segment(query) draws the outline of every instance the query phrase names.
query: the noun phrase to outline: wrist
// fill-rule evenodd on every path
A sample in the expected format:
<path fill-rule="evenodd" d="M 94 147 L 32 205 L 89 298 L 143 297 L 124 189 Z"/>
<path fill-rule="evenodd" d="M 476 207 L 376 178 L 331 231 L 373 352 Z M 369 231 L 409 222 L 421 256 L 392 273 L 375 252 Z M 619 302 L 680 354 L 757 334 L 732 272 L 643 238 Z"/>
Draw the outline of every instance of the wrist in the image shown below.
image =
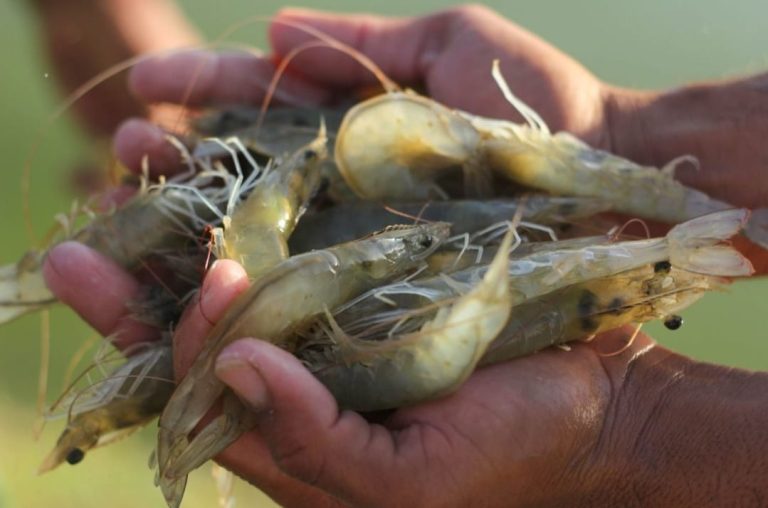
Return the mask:
<path fill-rule="evenodd" d="M 757 500 L 768 496 L 768 439 L 764 430 L 768 424 L 768 375 L 737 370 L 693 361 L 656 346 L 650 351 L 630 361 L 620 382 L 614 385 L 613 395 L 594 453 L 590 475 L 600 480 L 589 484 L 595 487 L 585 495 L 588 503 L 595 506 L 636 504 L 659 506 L 710 506 L 741 505 L 748 499 Z"/>

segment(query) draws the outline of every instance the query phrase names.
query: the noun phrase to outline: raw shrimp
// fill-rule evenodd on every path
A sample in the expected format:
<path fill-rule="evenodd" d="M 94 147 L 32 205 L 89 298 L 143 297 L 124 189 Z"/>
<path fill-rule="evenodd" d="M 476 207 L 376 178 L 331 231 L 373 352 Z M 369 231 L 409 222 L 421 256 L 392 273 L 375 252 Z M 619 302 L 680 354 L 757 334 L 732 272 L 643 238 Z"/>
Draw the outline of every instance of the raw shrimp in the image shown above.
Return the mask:
<path fill-rule="evenodd" d="M 513 217 L 522 202 L 523 208 L 521 219 L 539 224 L 552 225 L 567 223 L 599 213 L 608 209 L 606 205 L 595 199 L 557 197 L 538 195 L 531 195 L 521 199 L 503 199 L 484 201 L 470 200 L 436 201 L 428 203 L 392 203 L 386 208 L 376 203 L 365 202 L 343 203 L 315 213 L 308 213 L 298 225 L 289 242 L 292 252 L 298 253 L 321 248 L 358 238 L 372 231 L 380 230 L 387 226 L 402 223 L 403 218 L 387 209 L 409 216 L 417 216 L 420 220 L 449 222 L 454 236 L 481 230 Z"/>
<path fill-rule="evenodd" d="M 516 304 L 566 286 L 616 274 L 654 263 L 667 262 L 679 269 L 711 276 L 744 276 L 752 273 L 752 265 L 738 251 L 720 243 L 737 233 L 749 214 L 743 210 L 730 210 L 701 217 L 676 226 L 663 238 L 612 243 L 595 241 L 584 245 L 581 238 L 552 243 L 554 248 L 548 249 L 545 244 L 532 248 L 521 245 L 519 256 L 513 251 L 507 265 L 511 290 L 514 294 Z M 374 289 L 334 310 L 334 316 L 347 333 L 358 335 L 375 324 L 374 316 L 389 310 L 395 315 L 402 314 L 399 308 L 412 309 L 418 306 L 429 305 L 462 294 L 484 277 L 488 267 L 484 265 L 477 265 L 449 273 L 412 281 L 403 281 Z"/>
<path fill-rule="evenodd" d="M 325 129 L 321 128 L 312 141 L 292 154 L 274 168 L 266 171 L 245 201 L 241 203 L 231 215 L 224 218 L 222 230 L 215 231 L 215 244 L 220 247 L 216 257 L 236 260 L 243 266 L 250 277 L 255 279 L 289 255 L 287 240 L 305 209 L 311 197 L 317 192 L 320 182 L 319 164 L 327 155 L 327 141 Z"/>
<path fill-rule="evenodd" d="M 338 345 L 333 355 L 327 350 L 311 359 L 303 356 L 314 375 L 331 391 L 341 408 L 369 411 L 393 408 L 439 397 L 458 388 L 472 372 L 488 346 L 505 324 L 512 308 L 507 262 L 513 235 L 508 233 L 482 280 L 465 294 L 443 307 L 415 333 L 377 342 L 362 341 L 346 335 L 328 314 L 333 336 Z"/>
<path fill-rule="evenodd" d="M 237 137 L 247 149 L 260 156 L 271 159 L 280 159 L 317 139 L 317 126 L 322 122 L 326 125 L 328 139 L 333 143 L 345 110 L 339 110 L 312 108 L 278 108 L 267 110 L 260 125 L 256 128 L 261 113 L 260 109 L 238 108 L 211 112 L 197 120 L 193 126 L 198 133 L 204 136 L 220 138 Z M 195 144 L 194 155 L 198 157 L 219 156 L 227 155 L 220 144 L 203 139 Z"/>
<path fill-rule="evenodd" d="M 66 428 L 60 436 L 54 448 L 40 466 L 38 473 L 46 472 L 65 462 L 76 465 L 90 449 L 107 444 L 129 434 L 158 416 L 170 397 L 174 387 L 172 357 L 170 339 L 147 346 L 145 350 L 133 355 L 105 379 L 90 387 L 86 392 L 78 394 L 67 404 L 61 404 L 68 408 L 70 417 Z"/>
<path fill-rule="evenodd" d="M 239 205 L 232 215 L 224 217 L 223 230 L 215 231 L 218 258 L 234 259 L 242 265 L 251 280 L 257 280 L 280 262 L 288 257 L 287 240 L 310 199 L 316 192 L 320 182 L 319 164 L 327 155 L 327 142 L 324 126 L 311 142 L 293 153 L 275 168 L 268 171 L 245 201 Z M 223 407 L 224 413 L 208 426 L 195 441 L 197 447 L 190 449 L 207 461 L 206 448 L 200 452 L 200 443 L 206 441 L 209 435 L 215 435 L 216 441 L 228 443 L 250 426 L 251 415 L 244 411 L 240 402 L 229 393 L 225 393 Z M 169 479 L 159 466 L 157 480 L 166 498 L 180 501 L 186 482 L 183 472 Z M 190 469 L 200 465 L 196 461 Z M 159 453 L 160 460 L 164 460 L 164 455 Z"/>
<path fill-rule="evenodd" d="M 195 240 L 207 224 L 219 224 L 236 178 L 223 170 L 208 170 L 192 177 L 181 177 L 168 182 L 142 189 L 137 195 L 124 205 L 110 213 L 98 216 L 76 233 L 70 235 L 65 232 L 64 237 L 78 241 L 98 251 L 129 271 L 139 268 L 150 256 L 169 250 L 177 251 L 186 246 L 196 246 Z M 0 323 L 4 323 L 22 315 L 42 308 L 56 301 L 46 286 L 42 274 L 42 265 L 46 255 L 46 251 L 30 251 L 18 263 L 0 268 Z"/>
<path fill-rule="evenodd" d="M 693 157 L 681 157 L 670 162 L 660 170 L 639 164 L 591 147 L 566 132 L 553 134 L 537 114 L 513 95 L 505 83 L 495 61 L 493 73 L 505 96 L 526 120 L 526 124 L 485 118 L 450 109 L 428 98 L 409 92 L 392 92 L 373 98 L 352 108 L 345 117 L 337 137 L 335 152 L 339 170 L 355 192 L 368 199 L 426 199 L 442 196 L 434 180 L 440 172 L 452 167 L 463 166 L 468 182 L 476 181 L 479 188 L 490 179 L 489 169 L 518 183 L 558 194 L 597 197 L 609 203 L 613 210 L 634 216 L 676 223 L 710 213 L 732 208 L 729 204 L 713 199 L 701 192 L 684 186 L 673 178 L 675 166 Z M 767 213 L 760 211 L 745 232 L 752 240 L 764 246 L 768 245 Z"/>
<path fill-rule="evenodd" d="M 511 318 L 488 349 L 479 365 L 486 365 L 526 355 L 549 346 L 577 340 L 631 323 L 640 323 L 673 315 L 698 300 L 705 292 L 722 288 L 726 281 L 720 278 L 697 274 L 678 269 L 663 261 L 613 276 L 571 285 L 536 298 L 525 301 L 515 306 Z"/>
<path fill-rule="evenodd" d="M 238 432 L 221 432 L 219 439 L 208 430 L 229 422 L 233 425 L 243 424 L 225 414 L 215 420 L 190 443 L 186 438 L 224 390 L 224 385 L 214 376 L 213 367 L 217 355 L 230 341 L 247 336 L 256 336 L 291 349 L 290 338 L 294 332 L 307 325 L 327 308 L 336 306 L 417 266 L 447 238 L 450 227 L 444 223 L 432 224 L 391 228 L 361 240 L 289 258 L 259 279 L 235 301 L 224 317 L 209 334 L 205 348 L 180 384 L 161 416 L 157 452 L 161 486 L 170 505 L 178 506 L 183 490 L 183 476 L 189 469 L 185 463 L 200 464 L 228 444 L 220 438 L 225 435 L 230 439 L 237 438 Z M 196 442 L 203 443 L 201 453 L 193 453 Z M 193 450 L 182 455 L 186 449 Z"/>
<path fill-rule="evenodd" d="M 329 315 L 330 327 L 321 327 L 324 336 L 315 338 L 314 345 L 298 355 L 335 396 L 341 407 L 359 410 L 379 410 L 420 401 L 432 385 L 445 381 L 446 369 L 460 361 L 470 361 L 457 353 L 471 356 L 467 349 L 479 331 L 465 328 L 493 316 L 482 312 L 464 322 L 450 324 L 442 333 L 455 339 L 452 343 L 442 336 L 442 344 L 448 351 L 437 351 L 431 328 L 441 314 L 469 298 L 480 286 L 457 299 L 453 296 L 423 308 L 401 308 L 399 312 L 370 317 L 369 322 L 396 324 L 397 333 L 384 329 L 374 333 L 368 329 L 365 338 L 352 337 Z M 549 346 L 579 339 L 627 324 L 663 318 L 692 304 L 707 291 L 720 288 L 724 280 L 675 269 L 664 261 L 612 276 L 570 285 L 538 297 L 522 300 L 513 292 L 506 295 L 505 303 L 511 311 L 503 329 L 497 333 L 478 364 L 485 365 L 529 354 Z M 421 314 L 417 331 L 406 331 L 414 328 L 401 325 L 398 317 Z M 508 280 L 501 263 L 500 274 L 489 268 L 481 285 L 493 278 Z M 464 341 L 463 348 L 455 344 L 460 338 Z"/>

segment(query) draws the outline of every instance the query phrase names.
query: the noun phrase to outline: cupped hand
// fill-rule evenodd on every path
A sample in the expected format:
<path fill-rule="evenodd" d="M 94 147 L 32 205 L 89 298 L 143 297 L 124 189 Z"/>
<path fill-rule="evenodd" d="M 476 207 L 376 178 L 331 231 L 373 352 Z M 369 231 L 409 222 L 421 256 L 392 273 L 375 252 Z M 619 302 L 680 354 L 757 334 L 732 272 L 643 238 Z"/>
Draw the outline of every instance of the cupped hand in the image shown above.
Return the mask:
<path fill-rule="evenodd" d="M 562 501 L 559 495 L 600 495 L 605 469 L 594 465 L 610 460 L 613 444 L 602 434 L 631 364 L 644 357 L 666 354 L 644 335 L 638 336 L 624 353 L 611 358 L 602 354 L 622 347 L 632 330 L 619 330 L 589 344 L 577 344 L 569 351 L 554 349 L 477 371 L 457 392 L 441 399 L 396 411 L 377 424 L 352 411 L 340 411 L 331 395 L 293 355 L 265 342 L 247 337 L 228 346 L 219 357 L 216 374 L 259 416 L 257 428 L 243 436 L 216 459 L 286 506 L 359 505 L 379 505 L 384 499 L 398 505 L 463 505 L 473 501 L 493 506 L 523 506 Z M 126 301 L 138 291 L 136 282 L 112 262 L 80 244 L 68 243 L 56 247 L 46 259 L 45 276 L 54 294 L 105 335 L 118 333 L 122 347 L 158 334 L 131 320 Z M 177 376 L 181 378 L 197 356 L 211 327 L 221 318 L 237 295 L 248 287 L 247 276 L 240 265 L 224 259 L 211 266 L 198 297 L 186 311 L 174 334 L 174 360 Z"/>
<path fill-rule="evenodd" d="M 601 353 L 620 348 L 633 331 L 620 330 L 590 345 L 578 344 L 569 351 L 554 349 L 477 371 L 457 392 L 441 399 L 395 411 L 379 423 L 372 423 L 356 412 L 340 411 L 333 397 L 293 355 L 266 342 L 247 337 L 228 346 L 219 357 L 215 371 L 258 416 L 258 425 L 218 457 L 219 461 L 284 505 L 350 504 L 354 506 L 461 506 L 475 504 L 486 506 L 528 506 L 561 502 L 573 494 L 597 495 L 602 488 L 603 468 L 591 468 L 611 454 L 611 444 L 604 441 L 602 433 L 614 395 L 619 392 L 629 365 L 657 349 L 649 338 L 640 336 L 620 355 L 611 358 Z M 243 268 L 231 261 L 218 261 L 207 276 L 200 301 L 187 312 L 176 333 L 177 373 L 182 377 L 201 348 L 207 334 L 236 296 L 248 286 Z"/>
<path fill-rule="evenodd" d="M 307 10 L 285 9 L 276 15 L 270 27 L 270 36 L 273 54 L 265 57 L 240 53 L 185 52 L 142 62 L 133 71 L 129 80 L 136 95 L 147 103 L 182 103 L 190 107 L 240 104 L 261 105 L 278 61 L 315 37 L 295 26 L 305 25 L 321 31 L 371 58 L 390 78 L 403 85 L 421 88 L 438 101 L 474 113 L 496 117 L 519 118 L 513 107 L 505 100 L 491 76 L 492 59 L 500 59 L 502 72 L 516 94 L 540 113 L 554 130 L 569 130 L 596 146 L 608 148 L 609 136 L 606 130 L 605 107 L 609 89 L 577 62 L 539 38 L 484 7 L 471 6 L 452 9 L 419 18 L 390 18 L 368 15 L 336 15 Z M 358 62 L 336 49 L 314 48 L 299 54 L 280 81 L 274 100 L 282 103 L 306 105 L 327 104 L 348 96 L 351 90 L 369 88 L 377 83 L 376 78 Z M 136 120 L 125 124 L 116 135 L 115 148 L 120 160 L 137 171 L 145 154 L 155 171 L 172 171 L 178 159 L 177 151 L 165 143 L 162 131 L 146 122 Z"/>

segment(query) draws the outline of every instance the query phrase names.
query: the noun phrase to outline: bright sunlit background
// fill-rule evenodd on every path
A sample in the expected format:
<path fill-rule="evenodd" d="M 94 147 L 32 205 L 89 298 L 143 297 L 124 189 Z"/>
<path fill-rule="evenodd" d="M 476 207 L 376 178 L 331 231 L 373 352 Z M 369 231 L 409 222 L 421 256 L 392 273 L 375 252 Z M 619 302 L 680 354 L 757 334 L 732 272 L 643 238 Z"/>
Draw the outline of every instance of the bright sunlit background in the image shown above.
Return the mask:
<path fill-rule="evenodd" d="M 675 87 L 692 80 L 705 80 L 757 72 L 768 68 L 768 33 L 765 29 L 766 8 L 764 1 L 686 0 L 664 1 L 593 0 L 582 2 L 521 0 L 486 2 L 575 57 L 603 79 L 624 86 L 650 88 Z M 32 315 L 0 329 L 0 508 L 29 508 L 55 506 L 61 508 L 163 506 L 161 495 L 153 486 L 147 463 L 154 435 L 152 426 L 138 435 L 91 454 L 77 467 L 64 466 L 42 477 L 35 476 L 35 470 L 61 429 L 62 422 L 52 422 L 37 442 L 33 437 L 39 356 L 40 318 Z M 0 1 L 0 145 L 5 160 L 0 176 L 0 213 L 4 235 L 0 247 L 0 264 L 14 262 L 28 247 L 22 216 L 21 172 L 37 132 L 45 127 L 45 136 L 35 152 L 30 198 L 38 238 L 52 223 L 54 215 L 69 208 L 72 197 L 65 190 L 66 172 L 82 161 L 106 161 L 103 147 L 94 147 L 66 116 L 47 128 L 45 119 L 61 100 L 39 45 L 38 28 L 25 1 Z M 764 341 L 768 310 L 768 280 L 735 283 L 728 293 L 707 295 L 702 302 L 684 314 L 686 325 L 674 334 L 655 324 L 648 327 L 659 340 L 673 349 L 703 360 L 753 369 L 768 369 L 768 344 Z M 231 0 L 216 3 L 203 0 L 179 0 L 185 11 L 206 36 L 213 38 L 236 21 L 252 15 L 268 15 L 284 4 L 274 1 Z M 51 315 L 52 357 L 49 400 L 60 387 L 66 366 L 76 349 L 92 332 L 65 308 L 55 308 Z M 183 507 L 216 507 L 213 485 L 207 466 L 192 476 Z M 414 2 L 393 0 L 376 4 L 372 11 L 402 16 L 426 13 L 452 4 L 433 0 Z M 232 39 L 264 47 L 265 25 L 258 24 L 238 32 Z M 239 485 L 237 492 L 239 506 L 266 506 L 268 501 L 251 487 Z M 318 6 L 338 11 L 362 9 L 360 1 L 335 0 Z"/>

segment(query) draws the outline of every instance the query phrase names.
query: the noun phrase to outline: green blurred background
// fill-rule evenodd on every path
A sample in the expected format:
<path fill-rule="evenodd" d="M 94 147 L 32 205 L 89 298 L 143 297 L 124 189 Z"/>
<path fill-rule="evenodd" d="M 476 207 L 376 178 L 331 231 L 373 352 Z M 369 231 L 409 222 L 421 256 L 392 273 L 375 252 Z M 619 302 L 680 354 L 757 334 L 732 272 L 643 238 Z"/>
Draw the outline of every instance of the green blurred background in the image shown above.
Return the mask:
<path fill-rule="evenodd" d="M 737 3 L 720 0 L 591 1 L 583 2 L 520 0 L 487 4 L 574 56 L 603 79 L 619 85 L 646 88 L 675 87 L 692 80 L 703 80 L 755 72 L 768 68 L 768 33 L 765 29 L 766 4 L 761 0 L 743 0 Z M 0 508 L 163 506 L 160 494 L 152 485 L 152 475 L 146 465 L 152 442 L 152 429 L 92 454 L 78 467 L 64 467 L 40 478 L 33 473 L 61 429 L 62 422 L 52 422 L 37 442 L 33 438 L 40 329 L 40 317 L 28 317 L 0 329 Z M 96 151 L 72 121 L 65 117 L 46 128 L 46 118 L 61 100 L 41 52 L 35 20 L 24 2 L 0 1 L 0 144 L 5 161 L 0 176 L 0 209 L 5 239 L 0 243 L 0 260 L 11 263 L 29 246 L 23 227 L 20 179 L 25 160 L 30 156 L 36 134 L 45 127 L 45 135 L 34 156 L 31 199 L 37 236 L 52 224 L 54 214 L 69 209 L 72 197 L 65 192 L 66 172 L 77 163 L 94 159 Z M 734 284 L 728 293 L 710 295 L 685 314 L 686 325 L 674 334 L 655 324 L 646 328 L 670 348 L 700 359 L 751 369 L 768 369 L 768 344 L 764 341 L 767 312 L 768 281 L 747 281 Z M 180 5 L 208 38 L 215 37 L 236 21 L 252 15 L 269 15 L 283 4 L 277 2 L 180 0 Z M 65 368 L 74 351 L 91 332 L 67 309 L 57 307 L 51 314 L 52 347 L 51 396 L 59 389 Z M 216 497 L 207 467 L 193 475 L 183 507 L 216 506 Z M 453 5 L 445 2 L 392 0 L 369 9 L 375 12 L 397 15 L 416 15 Z M 240 30 L 232 40 L 265 47 L 263 24 Z M 256 490 L 240 484 L 236 493 L 241 507 L 268 503 Z M 336 0 L 311 6 L 340 11 L 361 10 L 360 2 Z"/>

